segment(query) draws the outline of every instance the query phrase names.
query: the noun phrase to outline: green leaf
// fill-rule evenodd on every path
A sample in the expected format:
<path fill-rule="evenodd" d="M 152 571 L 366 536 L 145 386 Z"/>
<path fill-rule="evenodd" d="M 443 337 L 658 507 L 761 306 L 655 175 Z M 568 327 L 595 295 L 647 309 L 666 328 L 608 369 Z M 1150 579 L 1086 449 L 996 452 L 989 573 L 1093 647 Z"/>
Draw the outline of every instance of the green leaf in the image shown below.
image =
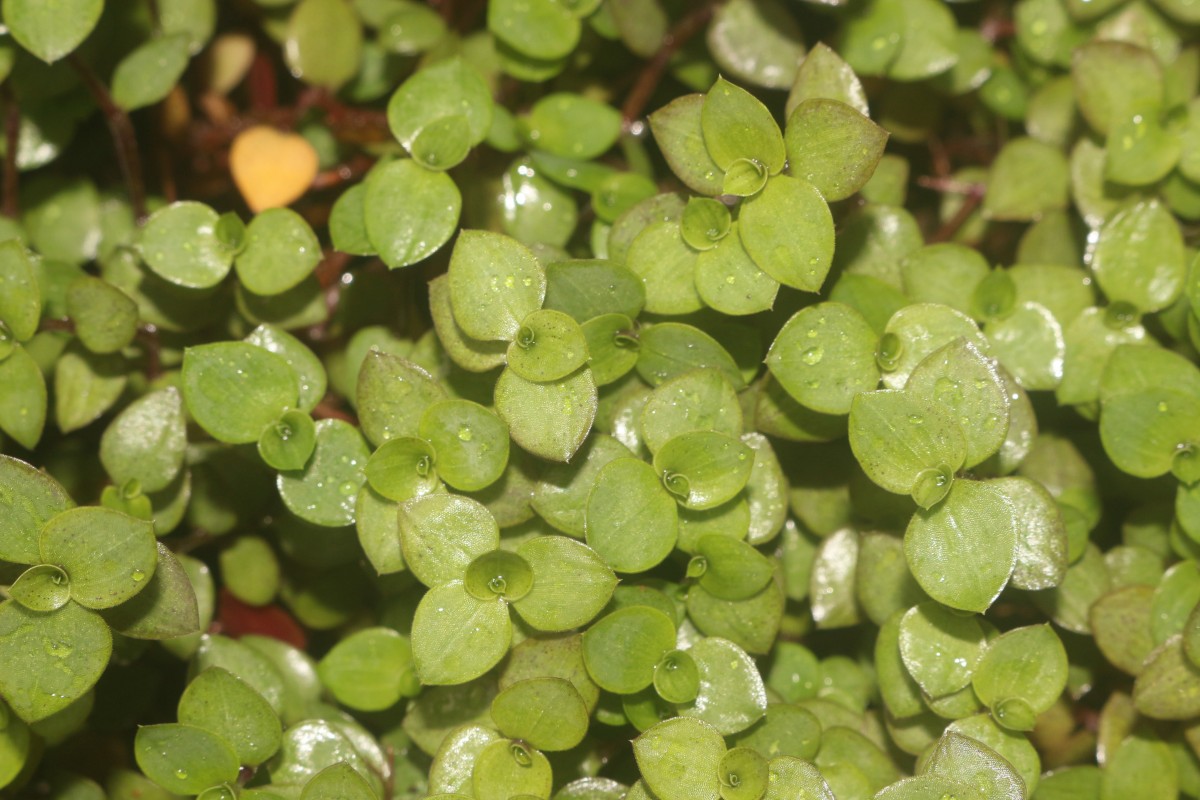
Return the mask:
<path fill-rule="evenodd" d="M 888 134 L 855 108 L 833 99 L 814 98 L 803 101 L 789 114 L 785 140 L 790 175 L 806 179 L 830 202 L 845 199 L 859 190 L 871 177 L 886 145 Z"/>
<path fill-rule="evenodd" d="M 246 228 L 245 245 L 236 257 L 235 266 L 239 280 L 250 291 L 259 295 L 277 295 L 296 286 L 309 276 L 320 260 L 322 255 L 320 243 L 308 224 L 298 213 L 286 208 L 272 208 L 257 214 Z"/>
<path fill-rule="evenodd" d="M 618 579 L 596 552 L 579 542 L 560 536 L 535 538 L 520 545 L 517 552 L 529 565 L 533 574 L 533 584 L 528 593 L 513 602 L 513 607 L 527 624 L 540 631 L 561 631 L 581 627 L 594 618 L 607 605 Z"/>
<path fill-rule="evenodd" d="M 832 48 L 820 41 L 807 54 L 800 65 L 790 90 L 785 110 L 786 116 L 790 117 L 795 108 L 806 100 L 820 98 L 839 101 L 855 109 L 865 116 L 869 114 L 866 94 L 859 79 L 852 68 Z M 847 20 L 849 26 L 854 24 L 855 18 Z"/>
<path fill-rule="evenodd" d="M 146 264 L 156 274 L 175 285 L 195 289 L 209 288 L 221 283 L 230 270 L 235 252 L 218 237 L 217 230 L 219 215 L 213 209 L 202 203 L 191 201 L 180 201 L 164 207 L 152 214 L 142 230 L 139 249 Z"/>
<path fill-rule="evenodd" d="M 256 766 L 270 758 L 280 748 L 282 732 L 279 718 L 264 698 L 248 684 L 227 670 L 213 666 L 198 674 L 185 689 L 179 701 L 178 718 L 181 723 L 201 729 L 221 738 L 235 753 L 239 763 Z"/>
<path fill-rule="evenodd" d="M 580 368 L 590 359 L 586 338 L 578 323 L 568 315 L 561 312 L 549 310 L 536 310 L 523 319 L 507 354 L 507 366 L 523 379 L 538 382 L 558 380 Z"/>
<path fill-rule="evenodd" d="M 767 274 L 784 285 L 804 291 L 816 292 L 820 289 L 831 266 L 834 249 L 834 233 L 833 220 L 825 201 L 816 187 L 801 178 L 777 176 L 768 181 L 762 193 L 747 201 L 741 211 L 738 230 L 743 246 L 757 265 Z"/>
<path fill-rule="evenodd" d="M 905 553 L 914 577 L 930 597 L 952 608 L 982 613 L 991 605 L 1008 581 L 1015 563 L 1016 545 L 1016 519 L 1012 506 L 1002 494 L 987 483 L 960 479 L 954 481 L 944 501 L 931 510 L 921 510 L 914 516 L 905 533 Z"/>
<path fill-rule="evenodd" d="M 972 676 L 972 686 L 979 699 L 992 710 L 993 717 L 1004 727 L 1015 730 L 1032 730 L 1036 717 L 1050 708 L 1066 686 L 1068 675 L 1067 654 L 1059 638 L 1047 624 L 1012 629 L 990 641 Z"/>
<path fill-rule="evenodd" d="M 1010 221 L 1034 220 L 1051 211 L 1066 208 L 1068 200 L 1069 172 L 1067 160 L 1060 149 L 1032 138 L 1018 138 L 1007 143 L 996 157 L 987 180 L 987 189 L 983 204 L 983 214 L 990 219 Z"/>
<path fill-rule="evenodd" d="M 30 727 L 18 719 L 9 718 L 7 708 L 3 712 L 6 724 L 0 736 L 0 786 L 7 786 L 20 776 L 27 762 L 32 737 Z M 101 798 L 105 797 L 104 793 L 97 789 Z"/>
<path fill-rule="evenodd" d="M 340 715 L 332 719 L 310 719 L 296 724 L 285 730 L 279 755 L 271 762 L 271 777 L 274 783 L 286 788 L 304 785 L 324 769 L 338 763 L 345 763 L 352 767 L 376 789 L 382 787 L 378 776 L 386 767 L 383 755 L 375 741 L 365 730 Z"/>
<path fill-rule="evenodd" d="M 638 277 L 620 264 L 605 260 L 571 260 L 550 263 L 545 267 L 546 287 L 543 308 L 568 314 L 581 324 L 605 314 L 614 313 L 636 318 L 645 304 L 645 291 Z"/>
<path fill-rule="evenodd" d="M 521 54 L 534 59 L 545 60 L 559 59 L 571 53 L 579 40 L 582 27 L 580 21 L 565 5 L 554 0 L 533 0 L 526 2 L 515 0 L 499 0 L 489 4 L 487 18 L 487 29 L 499 40 Z"/>
<path fill-rule="evenodd" d="M 677 375 L 664 382 L 653 391 L 643 407 L 640 419 L 643 440 L 650 452 L 656 452 L 674 436 L 693 431 L 714 431 L 737 437 L 743 433 L 743 417 L 736 392 L 722 372 L 711 368 L 700 368 Z"/>
<path fill-rule="evenodd" d="M 300 340 L 283 330 L 271 325 L 263 324 L 254 329 L 243 340 L 283 357 L 295 372 L 299 381 L 298 409 L 304 412 L 311 411 L 324 398 L 327 387 L 327 377 L 324 366 L 312 351 Z"/>
<path fill-rule="evenodd" d="M 364 472 L 369 456 L 367 444 L 357 429 L 344 421 L 333 419 L 323 419 L 316 423 L 316 444 L 312 455 L 303 471 L 280 473 L 277 479 L 277 487 L 285 506 L 294 514 L 308 522 L 325 527 L 337 527 L 353 524 L 356 498 L 366 479 Z"/>
<path fill-rule="evenodd" d="M 412 437 L 398 437 L 387 441 L 370 456 L 365 468 L 365 475 L 372 488 L 382 496 L 398 502 L 437 491 L 439 485 L 436 467 L 436 454 L 430 444 L 423 439 Z"/>
<path fill-rule="evenodd" d="M 939 406 L 906 391 L 883 390 L 860 393 L 854 398 L 849 417 L 849 434 L 851 449 L 868 477 L 884 489 L 899 494 L 917 493 L 926 479 L 936 478 L 939 487 L 949 486 L 966 459 L 966 440 L 959 425 Z M 940 498 L 935 494 L 926 499 L 935 503 Z"/>
<path fill-rule="evenodd" d="M 879 346 L 878 362 L 883 372 L 882 379 L 886 389 L 903 389 L 914 369 L 932 353 L 961 338 L 965 338 L 986 355 L 987 341 L 973 321 L 964 314 L 946 305 L 930 303 L 915 303 L 898 310 L 888 322 Z"/>
<path fill-rule="evenodd" d="M 708 592 L 718 598 L 730 600 L 742 600 L 756 594 L 771 580 L 774 570 L 774 563 L 750 545 L 724 535 L 710 534 L 699 538 L 696 547 L 697 557 L 703 561 L 697 562 L 695 558 L 689 566 L 689 572 L 696 571 L 702 566 L 703 572 L 697 576 L 699 584 Z"/>
<path fill-rule="evenodd" d="M 699 694 L 693 701 L 680 707 L 679 712 L 682 716 L 696 718 L 708 723 L 726 736 L 743 731 L 759 720 L 765 714 L 767 706 L 766 691 L 754 661 L 737 645 L 729 641 L 715 637 L 698 640 L 687 653 L 695 660 L 700 676 Z"/>
<path fill-rule="evenodd" d="M 1150 792 L 1155 797 L 1174 798 L 1179 797 L 1179 784 L 1178 771 L 1170 749 L 1167 744 L 1152 735 L 1135 733 L 1119 745 L 1102 772 L 1100 796 L 1104 800 L 1113 800 L 1133 792 Z"/>
<path fill-rule="evenodd" d="M 595 416 L 598 402 L 595 382 L 589 369 L 585 367 L 561 379 L 546 383 L 535 383 L 522 378 L 510 369 L 504 369 L 497 381 L 495 391 L 495 410 L 508 426 L 513 440 L 520 446 L 534 455 L 552 461 L 569 462 L 582 445 L 590 430 Z"/>
<path fill-rule="evenodd" d="M 598 387 L 616 382 L 634 369 L 638 360 L 639 343 L 633 336 L 634 324 L 631 318 L 623 314 L 602 314 L 587 321 L 581 327 L 590 357 L 588 364 Z"/>
<path fill-rule="evenodd" d="M 558 92 L 543 96 L 533 105 L 524 121 L 527 128 L 526 137 L 534 147 L 559 156 L 585 160 L 595 159 L 613 146 L 621 132 L 621 117 L 616 109 L 582 95 L 566 92 Z"/>
<path fill-rule="evenodd" d="M 369 256 L 377 254 L 368 237 L 365 225 L 365 202 L 366 188 L 364 183 L 356 183 L 342 193 L 334 203 L 330 213 L 329 226 L 330 236 L 334 249 L 347 254 Z"/>
<path fill-rule="evenodd" d="M 36 564 L 40 559 L 38 540 L 40 530 L 48 520 L 75 505 L 61 485 L 51 477 L 24 462 L 6 455 L 0 455 L 0 512 L 0 560 L 21 564 Z"/>
<path fill-rule="evenodd" d="M 1027 390 L 1054 390 L 1061 381 L 1065 351 L 1064 335 L 1061 325 L 1045 307 L 1037 303 L 1023 303 L 1003 319 L 987 323 L 984 331 L 989 343 L 989 351 L 1002 366 Z"/>
<path fill-rule="evenodd" d="M 957 60 L 956 22 L 952 12 L 937 0 L 909 0 L 896 5 L 902 6 L 904 19 L 903 34 L 898 54 L 888 67 L 888 76 L 897 81 L 919 81 L 944 72 L 954 66 Z"/>
<path fill-rule="evenodd" d="M 492 719 L 503 734 L 511 738 L 522 740 L 539 750 L 552 751 L 567 750 L 582 742 L 588 728 L 588 708 L 573 685 L 566 680 L 556 677 L 545 677 L 518 681 L 503 689 L 493 701 L 491 709 Z"/>
<path fill-rule="evenodd" d="M 290 15 L 284 34 L 284 57 L 293 76 L 310 84 L 335 90 L 347 82 L 358 72 L 363 41 L 362 26 L 350 5 L 342 0 L 301 0 Z"/>
<path fill-rule="evenodd" d="M 477 557 L 493 550 L 499 545 L 499 529 L 493 517 L 482 504 L 470 498 L 448 494 L 431 494 L 410 499 L 399 508 L 399 523 L 404 560 L 416 578 L 429 587 L 440 586 L 463 577 L 469 564 Z"/>
<path fill-rule="evenodd" d="M 774 1 L 735 0 L 718 8 L 707 34 L 708 47 L 718 66 L 738 79 L 754 85 L 772 89 L 786 89 L 791 85 L 805 53 L 803 38 L 800 28 L 784 4 Z"/>
<path fill-rule="evenodd" d="M 745 250 L 736 223 L 731 228 L 729 234 L 713 247 L 701 253 L 695 264 L 695 288 L 705 305 L 727 315 L 746 315 L 768 310 L 773 306 L 779 286 L 779 282 L 761 270 Z"/>
<path fill-rule="evenodd" d="M 411 160 L 403 158 L 374 168 L 365 180 L 366 192 L 363 202 L 364 225 L 370 244 L 389 268 L 406 267 L 420 262 L 441 248 L 457 230 L 463 198 L 453 180 L 445 173 L 426 169 Z"/>
<path fill-rule="evenodd" d="M 412 622 L 412 648 L 417 674 L 424 685 L 444 685 L 464 683 L 480 676 L 497 664 L 509 650 L 512 626 L 506 601 L 498 597 L 491 600 L 480 600 L 467 593 L 462 582 L 456 580 L 435 587 L 425 594 L 418 605 Z"/>
<path fill-rule="evenodd" d="M 377 800 L 378 796 L 367 780 L 356 769 L 345 762 L 341 762 L 325 768 L 315 775 L 304 787 L 300 794 L 300 800 Z"/>
<path fill-rule="evenodd" d="M 52 63 L 71 53 L 88 37 L 99 21 L 104 8 L 104 0 L 65 0 L 61 2 L 47 3 L 36 0 L 6 0 L 3 9 L 4 21 L 11 34 L 19 44 L 45 62 Z"/>
<path fill-rule="evenodd" d="M 454 57 L 428 66 L 417 71 L 398 88 L 389 100 L 387 111 L 389 127 L 398 141 L 412 152 L 418 135 L 431 124 L 450 117 L 462 117 L 466 121 L 469 145 L 473 147 L 483 141 L 492 123 L 493 103 L 487 84 L 479 73 L 460 58 Z"/>
<path fill-rule="evenodd" d="M 1140 392 L 1112 397 L 1103 403 L 1100 418 L 1100 436 L 1106 453 L 1121 470 L 1137 477 L 1153 478 L 1172 470 L 1185 481 L 1195 470 L 1188 470 L 1200 441 L 1200 398 L 1170 389 L 1151 389 Z"/>
<path fill-rule="evenodd" d="M 967 445 L 965 467 L 970 468 L 982 462 L 1000 449 L 1007 437 L 1009 418 L 1009 398 L 995 366 L 968 339 L 960 339 L 947 345 L 924 359 L 911 373 L 904 390 L 940 409 L 951 419 L 957 420 Z"/>
<path fill-rule="evenodd" d="M 1187 268 L 1182 238 L 1176 219 L 1157 201 L 1151 200 L 1136 204 L 1115 214 L 1100 230 L 1092 261 L 1092 270 L 1101 289 L 1112 303 L 1127 303 L 1144 314 L 1170 306 L 1183 291 Z"/>
<path fill-rule="evenodd" d="M 630 451 L 616 439 L 601 433 L 594 433 L 581 451 L 582 459 L 577 458 L 570 465 L 553 465 L 544 471 L 534 491 L 532 505 L 537 514 L 546 522 L 558 530 L 578 538 L 584 536 L 584 523 L 587 500 L 600 469 L 617 458 L 631 455 Z"/>
<path fill-rule="evenodd" d="M 45 380 L 36 363 L 24 348 L 17 346 L 6 359 L 0 360 L 0 428 L 25 449 L 33 449 L 41 438 L 45 423 L 48 401 Z"/>
<path fill-rule="evenodd" d="M 646 327 L 639 331 L 639 358 L 637 366 L 639 375 L 652 386 L 658 386 L 667 380 L 696 368 L 713 368 L 719 370 L 734 388 L 739 390 L 744 388 L 746 380 L 733 357 L 715 338 L 697 328 L 683 323 L 665 322 Z"/>
<path fill-rule="evenodd" d="M 479 753 L 472 776 L 473 796 L 479 800 L 506 800 L 511 797 L 536 798 L 544 800 L 550 796 L 552 784 L 552 772 L 551 765 L 543 754 L 518 741 L 503 739 L 487 746 Z"/>
<path fill-rule="evenodd" d="M 37 565 L 26 570 L 12 584 L 9 591 L 11 598 L 32 611 L 49 612 L 62 607 L 70 598 L 70 584 L 68 575 L 56 565 Z"/>
<path fill-rule="evenodd" d="M 977 617 L 959 615 L 934 602 L 924 602 L 906 612 L 900 622 L 899 645 L 905 668 L 926 694 L 932 697 L 942 697 L 969 686 L 987 646 L 983 629 Z"/>
<path fill-rule="evenodd" d="M 283 358 L 260 347 L 244 342 L 218 342 L 189 348 L 184 353 L 182 376 L 183 395 L 192 418 L 206 431 L 218 440 L 235 444 L 256 442 L 267 426 L 275 422 L 284 411 L 297 405 L 298 383 L 296 374 Z"/>
<path fill-rule="evenodd" d="M 694 431 L 673 437 L 659 449 L 654 458 L 654 469 L 661 476 L 663 483 L 679 502 L 689 509 L 702 510 L 715 507 L 733 498 L 745 485 L 753 464 L 753 451 L 743 443 L 727 435 L 713 431 Z"/>
<path fill-rule="evenodd" d="M 134 744 L 134 754 L 139 767 L 146 776 L 165 789 L 176 794 L 196 795 L 213 785 L 235 782 L 239 771 L 237 756 L 231 746 L 220 737 L 206 730 L 188 725 L 172 723 L 144 726 L 138 729 Z"/>
<path fill-rule="evenodd" d="M 697 255 L 683 240 L 679 223 L 674 221 L 663 221 L 650 224 L 639 233 L 630 246 L 626 258 L 626 267 L 641 279 L 644 286 L 646 300 L 645 309 L 655 314 L 678 315 L 698 311 L 702 306 L 693 278 Z"/>
<path fill-rule="evenodd" d="M 719 77 L 706 96 L 701 111 L 701 124 L 705 145 L 714 162 L 722 169 L 728 169 L 736 160 L 745 159 L 758 163 L 773 175 L 782 169 L 787 156 L 782 136 L 777 125 L 764 105 L 748 92 Z"/>
<path fill-rule="evenodd" d="M 827 414 L 847 414 L 854 397 L 861 392 L 875 390 L 880 374 L 875 358 L 877 336 L 863 317 L 851 307 L 838 303 L 820 303 L 797 312 L 783 327 L 770 349 L 766 361 L 771 372 L 792 397 L 806 407 Z"/>
<path fill-rule="evenodd" d="M 466 400 L 444 400 L 428 406 L 419 422 L 419 435 L 431 445 L 436 455 L 437 474 L 450 485 L 462 491 L 477 491 L 490 485 L 501 477 L 507 464 L 509 451 L 509 438 L 506 426 L 494 413 L 479 405 Z"/>
<path fill-rule="evenodd" d="M 939 739 L 925 760 L 923 774 L 928 777 L 960 781 L 968 787 L 985 787 L 987 797 L 999 800 L 1018 800 L 1026 794 L 1026 783 L 1023 778 L 1004 757 L 980 740 L 949 729 Z"/>
<path fill-rule="evenodd" d="M 471 135 L 470 124 L 467 118 L 460 113 L 435 119 L 422 128 L 411 142 L 410 151 L 415 161 L 432 170 L 448 170 L 461 163 L 469 153 L 471 145 Z"/>
<path fill-rule="evenodd" d="M 20 718 L 29 723 L 44 719 L 70 705 L 93 687 L 107 666 L 112 650 L 112 638 L 108 626 L 98 614 L 71 602 L 52 612 L 32 611 L 15 602 L 0 603 L 0 695 Z"/>
<path fill-rule="evenodd" d="M 116 485 L 123 485 L 132 480 L 137 481 L 143 492 L 152 493 L 165 489 L 175 478 L 182 466 L 187 443 L 182 401 L 178 390 L 172 386 L 143 396 L 125 408 L 106 429 L 100 441 L 99 458 Z"/>
<path fill-rule="evenodd" d="M 166 640 L 198 634 L 201 629 L 199 609 L 202 590 L 194 588 L 184 565 L 179 562 L 187 556 L 177 557 L 160 541 L 157 545 L 157 566 L 146 587 L 131 599 L 118 606 L 103 610 L 103 617 L 113 629 L 128 637 L 136 639 Z M 212 601 L 210 596 L 208 600 L 210 618 Z"/>
<path fill-rule="evenodd" d="M 582 647 L 584 661 L 591 677 L 602 689 L 620 694 L 634 694 L 652 685 L 656 666 L 665 654 L 675 648 L 676 628 L 674 622 L 661 611 L 641 605 L 626 607 L 610 613 L 591 625 L 583 634 Z"/>
<path fill-rule="evenodd" d="M 989 264 L 982 254 L 968 246 L 952 243 L 939 243 L 925 246 L 905 257 L 900 263 L 905 293 L 916 303 L 940 303 L 980 318 L 1003 316 L 1011 306 L 1012 300 L 999 311 L 992 311 L 989 277 Z M 1016 293 L 1011 283 L 1005 284 L 1006 272 L 997 272 L 991 280 L 1001 284 L 1000 289 L 1009 289 L 1008 295 Z M 991 313 L 973 315 L 976 305 Z M 976 298 L 982 295 L 987 302 L 976 302 Z"/>
<path fill-rule="evenodd" d="M 185 34 L 170 34 L 153 38 L 138 47 L 121 59 L 114 71 L 111 84 L 111 92 L 114 102 L 127 112 L 155 104 L 165 99 L 179 81 L 188 64 L 191 44 Z"/>
<path fill-rule="evenodd" d="M 621 572 L 643 572 L 662 562 L 674 549 L 678 532 L 678 513 L 675 501 L 663 486 L 656 468 L 636 458 L 616 458 L 599 470 L 587 501 L 585 519 L 586 542 L 615 570 Z"/>
<path fill-rule="evenodd" d="M 114 353 L 104 356 L 90 353 L 77 343 L 71 343 L 55 363 L 54 379 L 55 391 L 55 416 L 60 430 L 65 434 L 86 426 L 95 421 L 115 404 L 126 387 L 127 377 L 124 359 Z"/>
<path fill-rule="evenodd" d="M 3 289 L 0 293 L 0 322 L 7 330 L 0 330 L 0 339 L 12 338 L 18 341 L 26 341 L 33 337 L 37 330 L 42 310 L 42 297 L 36 271 L 23 245 L 17 239 L 0 243 L 0 285 Z"/>
<path fill-rule="evenodd" d="M 379 711 L 392 707 L 404 697 L 415 695 L 418 689 L 413 671 L 412 647 L 408 639 L 390 628 L 374 627 L 357 631 L 338 642 L 319 663 L 318 671 L 322 684 L 344 705 L 360 711 Z"/>
<path fill-rule="evenodd" d="M 138 317 L 137 304 L 119 289 L 99 279 L 89 276 L 83 276 L 72 282 L 67 288 L 66 299 L 68 312 L 75 324 L 75 330 L 80 340 L 89 351 L 102 354 L 117 352 L 130 344 L 136 333 Z"/>
<path fill-rule="evenodd" d="M 860 546 L 860 537 L 857 531 L 847 527 L 836 531 L 822 539 L 811 562 L 808 593 L 811 599 L 813 619 L 819 628 L 837 628 L 858 624 L 860 618 L 854 583 Z"/>
<path fill-rule="evenodd" d="M 450 261 L 449 274 L 450 297 L 456 321 L 469 336 L 479 339 L 512 341 L 516 339 L 524 320 L 540 308 L 546 291 L 545 273 L 531 251 L 516 241 L 504 235 L 482 231 L 463 231 L 456 242 Z"/>
<path fill-rule="evenodd" d="M 1134 683 L 1133 702 L 1138 712 L 1154 719 L 1172 720 L 1192 718 L 1196 713 L 1196 694 L 1200 685 L 1200 670 L 1185 654 L 1183 637 L 1177 635 L 1170 638 L 1147 656 L 1143 668 Z"/>
<path fill-rule="evenodd" d="M 1012 507 L 1016 515 L 1017 544 L 1015 565 L 1012 577 L 1012 586 L 1026 590 L 1040 590 L 1058 585 L 1064 576 L 1068 561 L 1067 531 L 1061 513 L 1051 494 L 1039 482 L 1023 477 L 1009 477 L 989 481 L 989 485 L 1002 493 Z"/>
<path fill-rule="evenodd" d="M 662 800 L 716 800 L 720 796 L 721 782 L 716 766 L 727 751 L 720 733 L 712 725 L 685 716 L 662 722 L 643 733 L 633 743 L 634 754 L 643 779 L 656 797 Z"/>
<path fill-rule="evenodd" d="M 1151 52 L 1135 45 L 1117 41 L 1093 41 L 1075 50 L 1072 56 L 1071 72 L 1075 87 L 1076 101 L 1083 116 L 1098 133 L 1105 134 L 1117 124 L 1140 114 L 1154 115 L 1163 99 L 1163 75 L 1161 66 Z"/>
<path fill-rule="evenodd" d="M 698 93 L 680 96 L 648 116 L 653 135 L 671 170 L 689 189 L 702 195 L 720 195 L 725 171 L 714 161 L 707 148 L 702 128 L 702 110 L 705 104 L 705 96 Z"/>
<path fill-rule="evenodd" d="M 1098 399 L 1100 382 L 1104 366 L 1112 352 L 1120 345 L 1142 343 L 1146 338 L 1146 330 L 1140 324 L 1130 324 L 1122 319 L 1113 320 L 1111 310 L 1088 308 L 1064 329 L 1065 350 L 1062 379 L 1055 393 L 1059 404 L 1080 404 L 1094 402 Z"/>
<path fill-rule="evenodd" d="M 356 401 L 363 432 L 371 442 L 380 445 L 393 438 L 418 436 L 422 416 L 431 405 L 446 398 L 445 390 L 421 367 L 403 358 L 373 348 L 363 361 L 358 374 Z"/>
<path fill-rule="evenodd" d="M 316 429 L 315 424 L 309 415 L 299 411 L 292 410 L 284 412 L 276 422 L 264 430 L 258 441 L 257 447 L 259 454 L 268 466 L 281 471 L 302 470 L 315 449 L 316 441 Z"/>
<path fill-rule="evenodd" d="M 70 577 L 72 600 L 90 608 L 108 608 L 124 602 L 145 588 L 157 565 L 157 553 L 152 524 L 106 508 L 88 507 L 67 510 L 50 519 L 41 530 L 39 545 L 42 562 L 57 565 Z"/>
<path fill-rule="evenodd" d="M 1180 158 L 1181 146 L 1180 137 L 1173 131 L 1168 131 L 1157 120 L 1139 115 L 1129 119 L 1120 121 L 1110 129 L 1106 149 L 1105 177 L 1109 180 L 1125 185 L 1138 186 L 1152 184 L 1166 177 L 1174 169 Z"/>

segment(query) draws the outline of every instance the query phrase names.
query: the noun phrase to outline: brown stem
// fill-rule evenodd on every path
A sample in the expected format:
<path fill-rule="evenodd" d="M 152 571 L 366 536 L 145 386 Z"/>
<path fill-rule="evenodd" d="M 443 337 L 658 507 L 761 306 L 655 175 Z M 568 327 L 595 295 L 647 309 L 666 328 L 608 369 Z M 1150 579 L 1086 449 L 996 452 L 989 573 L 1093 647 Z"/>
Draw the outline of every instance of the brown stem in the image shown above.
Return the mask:
<path fill-rule="evenodd" d="M 982 195 L 985 189 L 984 184 L 957 180 L 949 177 L 933 176 L 919 176 L 916 180 L 917 184 L 925 188 L 941 193 L 947 193 L 969 195 L 977 194 Z"/>
<path fill-rule="evenodd" d="M 929 239 L 930 243 L 934 243 L 950 241 L 959 231 L 981 204 L 984 194 L 985 193 L 980 189 L 966 194 L 961 205 L 955 214 L 934 232 Z"/>
<path fill-rule="evenodd" d="M 106 87 L 84 61 L 76 53 L 67 57 L 72 66 L 79 75 L 103 113 L 114 141 L 118 163 L 122 172 L 135 215 L 140 222 L 147 216 L 142 165 L 139 157 L 136 132 L 126 111 L 117 105 Z"/>
<path fill-rule="evenodd" d="M 714 9 L 715 0 L 706 0 L 681 19 L 665 36 L 659 49 L 651 59 L 647 62 L 627 97 L 622 109 L 624 127 L 627 131 L 642 115 L 660 82 L 672 56 L 688 41 L 703 29 L 711 17 Z"/>
<path fill-rule="evenodd" d="M 156 327 L 150 324 L 139 326 L 134 340 L 141 345 L 146 354 L 146 377 L 152 381 L 160 377 L 162 373 L 160 349 L 160 344 Z"/>
<path fill-rule="evenodd" d="M 311 187 L 314 191 L 338 187 L 356 180 L 366 173 L 375 163 L 373 159 L 361 154 L 356 154 L 350 161 L 333 168 L 319 172 L 314 178 Z"/>
<path fill-rule="evenodd" d="M 5 106 L 4 131 L 6 147 L 4 165 L 2 214 L 15 219 L 19 214 L 19 174 L 17 161 L 20 136 L 20 108 L 10 85 L 7 81 L 0 88 Z"/>
<path fill-rule="evenodd" d="M 311 412 L 312 417 L 317 420 L 326 419 L 336 419 L 358 426 L 358 421 L 355 416 L 338 408 L 333 404 L 337 401 L 331 400 L 331 396 L 327 396 Z"/>

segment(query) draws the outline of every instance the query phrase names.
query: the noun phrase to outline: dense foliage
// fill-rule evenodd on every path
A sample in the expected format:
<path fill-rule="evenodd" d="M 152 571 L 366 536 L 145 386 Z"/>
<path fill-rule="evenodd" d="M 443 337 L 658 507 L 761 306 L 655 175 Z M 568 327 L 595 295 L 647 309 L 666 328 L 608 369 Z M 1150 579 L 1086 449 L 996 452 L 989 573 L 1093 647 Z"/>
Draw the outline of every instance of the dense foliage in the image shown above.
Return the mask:
<path fill-rule="evenodd" d="M 1200 3 L 1195 0 L 429 0 L 3 0 L 0 75 L 4 160 L 0 241 L 0 795 L 61 800 L 464 798 L 470 800 L 1099 800 L 1200 798 L 1200 135 Z"/>

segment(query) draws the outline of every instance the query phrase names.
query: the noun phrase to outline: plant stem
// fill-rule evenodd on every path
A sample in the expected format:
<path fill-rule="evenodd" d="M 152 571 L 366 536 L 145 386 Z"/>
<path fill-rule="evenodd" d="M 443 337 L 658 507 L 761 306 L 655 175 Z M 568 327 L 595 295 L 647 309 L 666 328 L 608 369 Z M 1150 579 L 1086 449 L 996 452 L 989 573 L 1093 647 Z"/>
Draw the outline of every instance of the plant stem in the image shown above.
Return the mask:
<path fill-rule="evenodd" d="M 113 139 L 118 161 L 135 215 L 140 222 L 147 216 L 142 165 L 139 157 L 136 133 L 127 112 L 116 104 L 108 90 L 86 63 L 75 54 L 67 57 L 71 65 L 79 75 L 103 113 Z"/>
<path fill-rule="evenodd" d="M 10 84 L 6 82 L 1 90 L 5 107 L 4 128 L 6 150 L 5 155 L 3 185 L 3 202 L 2 211 L 5 216 L 16 218 L 19 214 L 19 174 L 17 161 L 20 136 L 20 109 Z"/>
<path fill-rule="evenodd" d="M 712 16 L 715 4 L 714 0 L 707 0 L 683 17 L 666 35 L 659 49 L 647 63 L 639 75 L 622 108 L 623 123 L 626 130 L 630 130 L 641 116 L 659 84 L 672 56 L 693 37 L 702 30 Z"/>

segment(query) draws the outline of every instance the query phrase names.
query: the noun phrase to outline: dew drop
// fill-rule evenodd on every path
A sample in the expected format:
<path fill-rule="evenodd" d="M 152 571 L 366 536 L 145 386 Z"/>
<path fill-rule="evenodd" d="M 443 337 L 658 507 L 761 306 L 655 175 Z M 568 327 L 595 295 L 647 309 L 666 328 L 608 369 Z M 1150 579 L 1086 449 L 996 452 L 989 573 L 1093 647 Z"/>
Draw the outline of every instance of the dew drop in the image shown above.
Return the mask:
<path fill-rule="evenodd" d="M 186 780 L 189 774 L 187 770 L 181 768 L 177 768 L 174 772 L 175 777 L 180 780 Z"/>
<path fill-rule="evenodd" d="M 339 489 L 342 495 L 347 496 L 347 497 L 353 495 L 357 492 L 358 488 L 354 482 L 351 481 L 347 481 L 342 483 Z"/>
<path fill-rule="evenodd" d="M 141 582 L 146 578 L 146 574 L 142 569 L 137 569 L 132 573 L 131 577 L 134 582 Z"/>
<path fill-rule="evenodd" d="M 801 356 L 801 360 L 806 364 L 810 366 L 815 366 L 821 362 L 824 354 L 823 347 L 818 345 L 804 351 Z"/>

